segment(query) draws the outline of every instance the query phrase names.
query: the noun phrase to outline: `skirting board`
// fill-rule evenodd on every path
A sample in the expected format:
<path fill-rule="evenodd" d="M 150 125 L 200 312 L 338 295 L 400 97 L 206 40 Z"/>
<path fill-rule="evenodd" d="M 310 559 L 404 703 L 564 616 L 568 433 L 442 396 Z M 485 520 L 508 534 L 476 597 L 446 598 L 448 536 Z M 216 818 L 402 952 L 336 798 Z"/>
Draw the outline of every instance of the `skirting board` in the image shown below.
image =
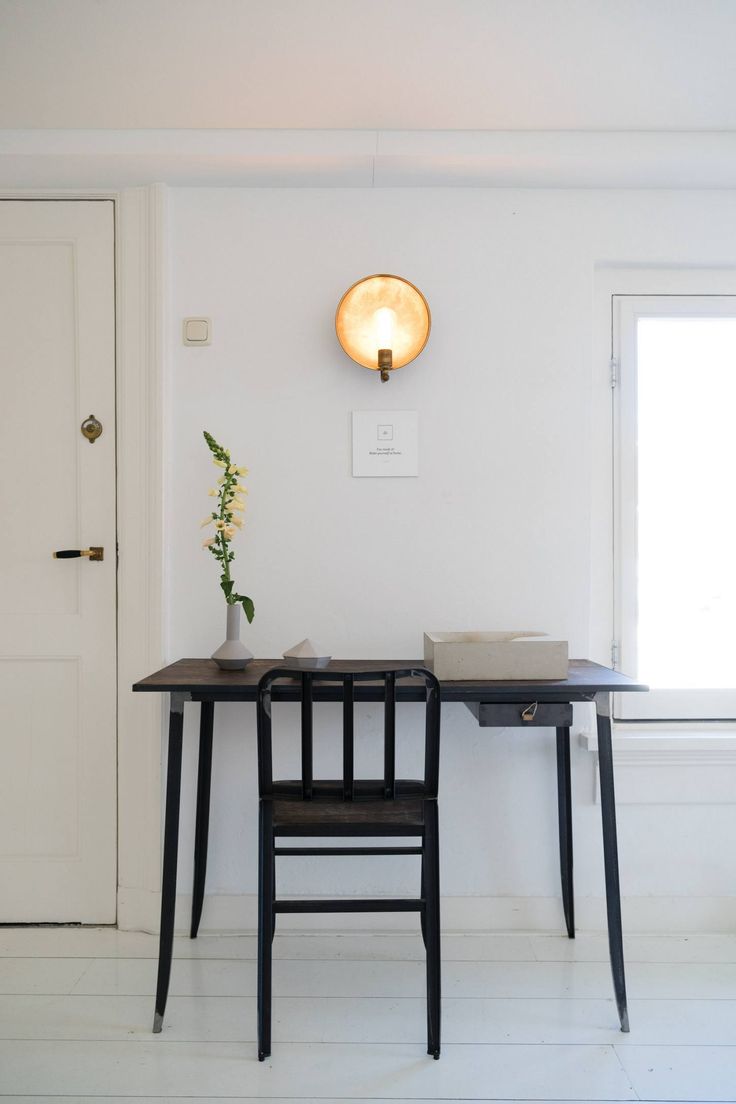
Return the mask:
<path fill-rule="evenodd" d="M 561 901 L 556 898 L 528 897 L 442 897 L 442 929 L 447 932 L 528 931 L 548 932 L 561 930 L 564 926 Z M 622 902 L 624 932 L 629 934 L 720 933 L 736 931 L 736 896 L 723 897 L 625 897 Z M 279 928 L 302 931 L 349 930 L 375 931 L 412 930 L 419 922 L 414 914 L 353 914 L 285 915 L 278 918 Z M 255 895 L 207 895 L 205 900 L 201 924 L 201 933 L 252 932 L 257 928 L 257 899 Z M 159 894 L 149 891 L 127 890 L 120 888 L 118 904 L 118 926 L 124 930 L 159 931 Z M 579 930 L 589 932 L 605 931 L 605 901 L 601 898 L 578 897 L 576 901 L 576 922 Z M 183 934 L 188 933 L 192 896 L 180 893 L 177 897 L 176 931 Z"/>

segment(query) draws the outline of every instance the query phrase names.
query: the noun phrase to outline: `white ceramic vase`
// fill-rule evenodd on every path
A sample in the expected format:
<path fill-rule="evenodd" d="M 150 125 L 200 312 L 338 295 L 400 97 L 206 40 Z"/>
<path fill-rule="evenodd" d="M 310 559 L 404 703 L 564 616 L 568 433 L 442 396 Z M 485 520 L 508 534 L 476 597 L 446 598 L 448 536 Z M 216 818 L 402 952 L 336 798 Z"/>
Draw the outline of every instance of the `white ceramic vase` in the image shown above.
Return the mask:
<path fill-rule="evenodd" d="M 242 608 L 240 604 L 227 604 L 227 618 L 226 639 L 220 647 L 212 654 L 212 658 L 222 670 L 241 670 L 253 659 L 253 655 L 240 640 L 240 622 Z"/>

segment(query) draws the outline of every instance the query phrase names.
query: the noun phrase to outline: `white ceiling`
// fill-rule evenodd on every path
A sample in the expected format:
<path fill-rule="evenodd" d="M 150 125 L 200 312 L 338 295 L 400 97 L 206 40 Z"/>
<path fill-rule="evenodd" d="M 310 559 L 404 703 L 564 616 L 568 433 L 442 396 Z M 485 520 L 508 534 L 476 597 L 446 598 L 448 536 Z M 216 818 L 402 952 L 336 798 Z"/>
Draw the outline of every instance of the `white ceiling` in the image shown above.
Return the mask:
<path fill-rule="evenodd" d="M 411 130 L 736 130 L 736 0 L 0 0 L 0 128 L 249 128 Z"/>

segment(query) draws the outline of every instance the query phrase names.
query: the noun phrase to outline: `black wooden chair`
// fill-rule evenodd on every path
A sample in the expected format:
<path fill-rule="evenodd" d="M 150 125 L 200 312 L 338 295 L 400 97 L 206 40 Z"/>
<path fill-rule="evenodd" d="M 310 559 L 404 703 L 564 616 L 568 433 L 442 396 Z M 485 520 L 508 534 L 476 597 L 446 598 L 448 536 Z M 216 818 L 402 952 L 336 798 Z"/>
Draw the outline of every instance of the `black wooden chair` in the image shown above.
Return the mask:
<path fill-rule="evenodd" d="M 427 1052 L 437 1059 L 440 1053 L 440 912 L 439 895 L 438 782 L 440 717 L 440 687 L 435 675 L 423 668 L 365 671 L 301 670 L 281 666 L 267 671 L 258 686 L 259 845 L 258 1024 L 258 1056 L 261 1061 L 271 1053 L 272 942 L 278 913 L 419 911 L 426 954 L 427 980 Z M 421 855 L 421 889 L 419 898 L 280 900 L 275 896 L 275 858 L 280 855 Z M 416 781 L 395 778 L 396 680 L 407 678 L 424 680 L 426 721 L 423 778 Z M 274 781 L 272 766 L 272 684 L 282 678 L 301 680 L 301 779 Z M 354 775 L 354 708 L 355 682 L 384 683 L 383 779 L 355 779 Z M 342 779 L 314 780 L 313 776 L 313 701 L 314 683 L 340 683 L 343 706 Z M 416 837 L 422 842 L 417 846 L 326 846 L 276 847 L 277 837 L 382 837 Z"/>

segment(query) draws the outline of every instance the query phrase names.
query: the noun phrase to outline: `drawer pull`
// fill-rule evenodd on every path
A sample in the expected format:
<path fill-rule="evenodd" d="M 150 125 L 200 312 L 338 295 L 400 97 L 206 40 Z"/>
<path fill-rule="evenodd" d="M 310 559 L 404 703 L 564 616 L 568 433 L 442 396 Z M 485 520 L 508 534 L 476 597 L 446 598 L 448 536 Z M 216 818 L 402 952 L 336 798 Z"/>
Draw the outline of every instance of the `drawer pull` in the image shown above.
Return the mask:
<path fill-rule="evenodd" d="M 529 705 L 522 711 L 521 716 L 523 722 L 532 722 L 535 718 L 539 703 L 535 702 Z"/>

